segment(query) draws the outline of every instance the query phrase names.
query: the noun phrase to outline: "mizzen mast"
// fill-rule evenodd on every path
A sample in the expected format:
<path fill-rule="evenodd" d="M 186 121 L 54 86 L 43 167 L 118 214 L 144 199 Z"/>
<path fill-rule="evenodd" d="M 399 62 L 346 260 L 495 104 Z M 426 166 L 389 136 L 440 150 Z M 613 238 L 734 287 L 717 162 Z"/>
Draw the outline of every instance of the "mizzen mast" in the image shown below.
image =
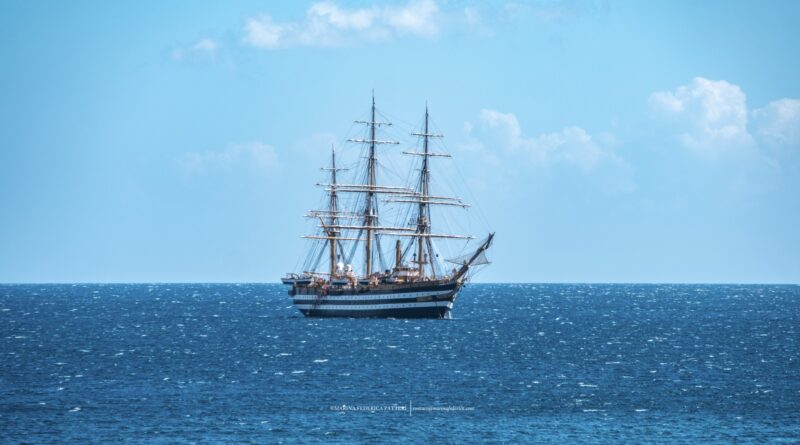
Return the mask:
<path fill-rule="evenodd" d="M 323 228 L 324 236 L 315 236 L 311 235 L 302 237 L 309 239 L 318 239 L 325 240 L 329 247 L 330 277 L 333 278 L 336 272 L 337 256 L 337 247 L 341 240 L 350 240 L 353 238 L 342 238 L 340 228 L 339 219 L 350 219 L 354 216 L 346 212 L 339 211 L 338 206 L 338 189 L 337 172 L 349 170 L 345 168 L 337 168 L 336 163 L 336 153 L 333 144 L 331 147 L 331 163 L 330 167 L 323 167 L 321 170 L 330 172 L 330 184 L 325 184 L 329 197 L 327 210 L 312 210 L 307 213 L 306 217 L 317 219 L 321 222 L 321 227 Z"/>
<path fill-rule="evenodd" d="M 329 227 L 326 231 L 330 238 L 328 241 L 330 249 L 330 275 L 332 279 L 335 274 L 337 261 L 336 248 L 338 242 L 337 235 L 339 234 L 338 225 L 338 210 L 337 171 L 345 171 L 348 169 L 336 167 L 336 153 L 335 148 L 332 144 L 331 149 L 331 167 L 327 168 L 322 168 L 323 171 L 330 171 L 331 177 L 331 182 L 329 190 L 329 205 L 328 207 L 329 219 L 328 223 Z"/>

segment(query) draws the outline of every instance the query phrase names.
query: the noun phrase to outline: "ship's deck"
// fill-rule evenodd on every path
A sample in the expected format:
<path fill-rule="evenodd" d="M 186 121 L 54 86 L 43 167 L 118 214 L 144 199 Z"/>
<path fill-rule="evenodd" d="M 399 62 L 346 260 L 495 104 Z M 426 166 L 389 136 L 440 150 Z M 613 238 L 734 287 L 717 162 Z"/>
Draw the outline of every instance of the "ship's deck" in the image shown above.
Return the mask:
<path fill-rule="evenodd" d="M 329 295 L 377 294 L 384 294 L 414 292 L 430 291 L 456 289 L 463 284 L 459 281 L 449 278 L 448 279 L 432 280 L 427 280 L 414 282 L 398 283 L 382 283 L 366 285 L 361 284 L 341 286 L 327 284 L 296 285 L 289 291 L 290 295 L 316 295 L 320 294 Z"/>

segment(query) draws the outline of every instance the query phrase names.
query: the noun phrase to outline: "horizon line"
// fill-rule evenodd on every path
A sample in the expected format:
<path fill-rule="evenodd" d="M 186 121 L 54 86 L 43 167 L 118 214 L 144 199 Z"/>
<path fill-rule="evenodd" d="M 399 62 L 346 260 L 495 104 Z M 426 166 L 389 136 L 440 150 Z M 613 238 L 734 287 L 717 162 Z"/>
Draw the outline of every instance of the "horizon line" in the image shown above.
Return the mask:
<path fill-rule="evenodd" d="M 667 281 L 660 282 L 636 281 L 603 282 L 583 281 L 543 281 L 539 282 L 533 281 L 508 281 L 482 282 L 468 282 L 464 284 L 483 285 L 520 285 L 524 284 L 531 285 L 676 285 L 774 285 L 799 286 L 800 282 L 715 282 L 709 281 L 705 282 L 689 282 Z M 31 282 L 8 282 L 0 281 L 0 286 L 7 285 L 185 285 L 189 284 L 218 285 L 238 285 L 242 284 L 275 285 L 287 286 L 280 282 L 268 281 L 154 281 L 110 281 L 106 282 L 94 281 L 83 281 L 65 282 L 53 281 Z"/>

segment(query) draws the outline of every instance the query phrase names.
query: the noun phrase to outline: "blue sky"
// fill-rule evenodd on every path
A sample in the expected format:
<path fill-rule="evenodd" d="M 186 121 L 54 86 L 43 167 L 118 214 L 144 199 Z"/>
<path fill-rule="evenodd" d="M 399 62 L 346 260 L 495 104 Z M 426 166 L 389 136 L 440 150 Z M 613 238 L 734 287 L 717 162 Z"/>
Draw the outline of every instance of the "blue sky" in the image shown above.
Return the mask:
<path fill-rule="evenodd" d="M 476 231 L 497 231 L 491 266 L 478 275 L 480 282 L 800 282 L 800 63 L 798 57 L 800 2 L 699 2 L 421 1 L 403 2 L 50 2 L 4 2 L 0 23 L 0 201 L 0 282 L 62 282 L 273 281 L 294 267 L 306 244 L 299 238 L 309 226 L 301 215 L 320 201 L 317 183 L 331 143 L 341 146 L 343 160 L 359 154 L 342 141 L 352 134 L 352 120 L 366 117 L 372 88 L 380 109 L 400 124 L 418 124 L 426 102 L 475 207 L 466 213 Z"/>

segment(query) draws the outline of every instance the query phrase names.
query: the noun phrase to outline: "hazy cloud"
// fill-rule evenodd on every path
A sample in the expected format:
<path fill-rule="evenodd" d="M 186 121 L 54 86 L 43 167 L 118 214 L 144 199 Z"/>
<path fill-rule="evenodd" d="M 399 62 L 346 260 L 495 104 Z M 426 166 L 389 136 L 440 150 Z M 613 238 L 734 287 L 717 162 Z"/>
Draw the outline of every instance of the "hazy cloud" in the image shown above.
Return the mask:
<path fill-rule="evenodd" d="M 441 20 L 439 7 L 434 0 L 413 0 L 402 6 L 373 6 L 364 8 L 348 9 L 329 1 L 314 3 L 307 9 L 305 20 L 297 22 L 276 23 L 271 16 L 264 14 L 246 19 L 244 43 L 261 49 L 274 49 L 299 46 L 319 46 L 323 47 L 340 46 L 365 41 L 377 41 L 405 35 L 430 39 L 438 34 Z"/>
<path fill-rule="evenodd" d="M 271 170 L 279 164 L 274 148 L 270 145 L 259 142 L 240 143 L 229 144 L 225 149 L 220 151 L 186 152 L 179 156 L 178 161 L 179 166 L 186 171 L 193 173 L 200 173 L 213 170 L 231 170 L 239 168 L 251 168 L 259 170 Z"/>
<path fill-rule="evenodd" d="M 752 111 L 754 130 L 757 138 L 765 144 L 771 147 L 792 147 L 796 149 L 800 144 L 800 100 L 785 98 L 771 102 L 765 107 L 756 109 Z"/>
<path fill-rule="evenodd" d="M 220 48 L 220 44 L 215 40 L 208 38 L 204 38 L 184 48 L 177 48 L 173 49 L 171 56 L 173 60 L 180 61 L 192 58 L 214 58 Z"/>
<path fill-rule="evenodd" d="M 608 147 L 614 143 L 613 136 L 605 134 L 600 137 L 593 136 L 581 127 L 575 126 L 568 126 L 557 132 L 544 133 L 531 137 L 524 136 L 517 118 L 513 113 L 504 113 L 489 109 L 485 109 L 480 112 L 479 120 L 484 136 L 509 153 L 522 153 L 538 164 L 547 164 L 558 163 L 576 166 L 587 172 L 594 170 L 603 163 L 624 164 L 623 160 Z"/>

